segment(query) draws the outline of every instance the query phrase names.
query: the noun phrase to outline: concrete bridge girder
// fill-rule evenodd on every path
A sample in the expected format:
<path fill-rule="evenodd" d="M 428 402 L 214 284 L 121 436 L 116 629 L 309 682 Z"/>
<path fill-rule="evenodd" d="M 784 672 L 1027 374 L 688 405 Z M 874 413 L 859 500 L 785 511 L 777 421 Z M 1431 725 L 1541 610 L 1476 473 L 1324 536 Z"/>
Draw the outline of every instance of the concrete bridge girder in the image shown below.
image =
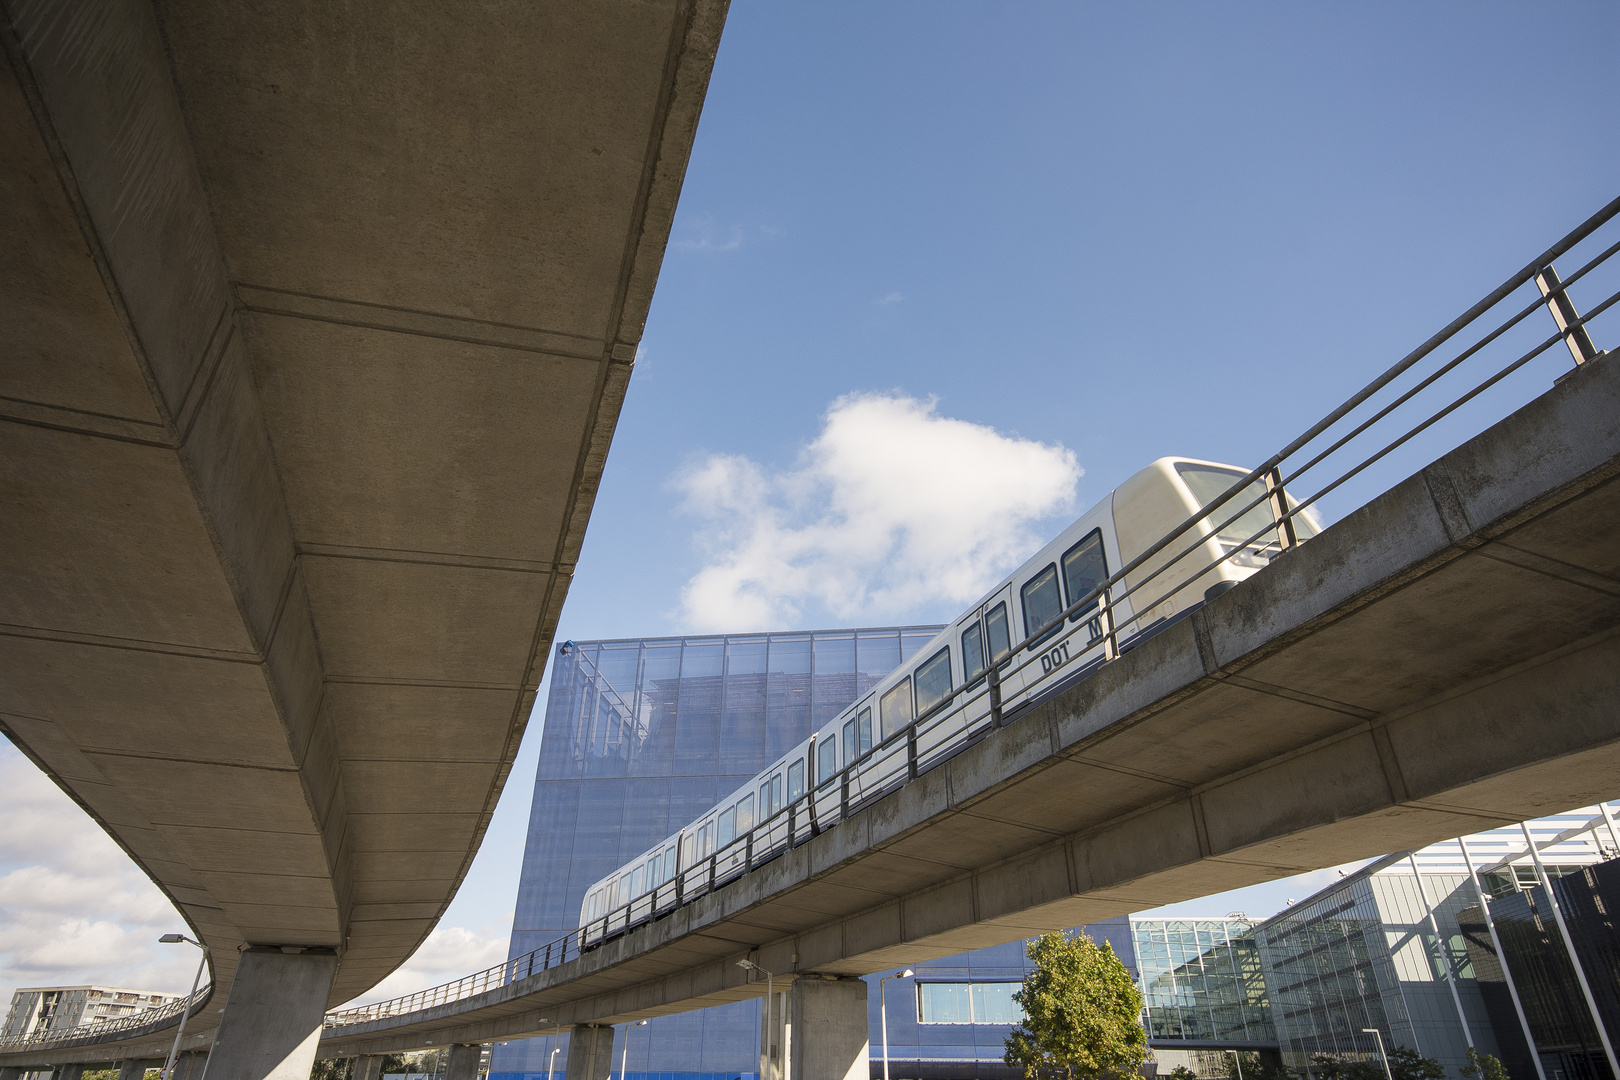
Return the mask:
<path fill-rule="evenodd" d="M 1613 797 L 1620 775 L 1620 361 L 1591 362 L 1546 394 L 1142 646 L 871 807 L 752 873 L 568 964 L 460 1004 L 328 1033 L 322 1054 L 389 1047 L 424 1037 L 491 1040 L 531 1034 L 540 1016 L 554 1023 L 613 1023 L 741 999 L 762 992 L 734 964 L 744 954 L 771 971 L 858 975 L 1409 847 Z"/>
<path fill-rule="evenodd" d="M 397 967 L 429 933 L 471 863 L 516 752 L 569 583 L 647 314 L 725 15 L 724 0 L 610 0 L 581 7 L 496 2 L 477 9 L 300 0 L 9 0 L 0 6 L 0 249 L 0 323 L 7 327 L 7 362 L 0 365 L 1 730 L 103 826 L 168 895 L 210 952 L 215 999 L 189 1023 L 187 1043 L 213 1032 L 244 946 L 327 949 L 341 957 L 322 1007 L 353 998 Z M 92 1048 L 63 1045 L 28 1055 L 29 1063 L 161 1057 L 173 1026 Z"/>

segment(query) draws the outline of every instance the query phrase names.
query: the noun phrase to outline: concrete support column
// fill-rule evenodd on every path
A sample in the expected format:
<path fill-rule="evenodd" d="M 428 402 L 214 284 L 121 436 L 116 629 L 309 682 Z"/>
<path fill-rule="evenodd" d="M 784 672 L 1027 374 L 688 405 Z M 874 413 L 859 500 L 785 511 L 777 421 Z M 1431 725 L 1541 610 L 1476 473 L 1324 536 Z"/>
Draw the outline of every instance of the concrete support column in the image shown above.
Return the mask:
<path fill-rule="evenodd" d="M 565 1080 L 608 1080 L 613 1067 L 614 1029 L 610 1026 L 578 1025 L 570 1028 Z"/>
<path fill-rule="evenodd" d="M 146 1071 L 151 1068 L 162 1068 L 163 1060 L 127 1059 L 120 1063 L 117 1080 L 142 1080 Z"/>
<path fill-rule="evenodd" d="M 204 1075 L 205 1080 L 308 1080 L 313 1066 L 327 1001 L 336 971 L 337 957 L 329 949 L 288 952 L 272 947 L 254 947 L 242 952 Z"/>
<path fill-rule="evenodd" d="M 80 1080 L 86 1066 L 82 1064 L 75 1063 L 58 1066 L 53 1070 L 52 1080 Z"/>
<path fill-rule="evenodd" d="M 445 1080 L 477 1080 L 478 1072 L 483 1048 L 481 1044 L 453 1044 L 449 1049 Z"/>
<path fill-rule="evenodd" d="M 787 1047 L 791 1080 L 870 1080 L 868 1026 L 868 983 L 858 978 L 811 977 L 800 976 L 793 985 L 789 1017 L 791 1036 Z"/>
<path fill-rule="evenodd" d="M 351 1080 L 381 1080 L 382 1055 L 365 1055 L 357 1057 Z"/>
<path fill-rule="evenodd" d="M 25 1069 L 15 1066 L 0 1067 L 0 1080 L 20 1080 Z"/>

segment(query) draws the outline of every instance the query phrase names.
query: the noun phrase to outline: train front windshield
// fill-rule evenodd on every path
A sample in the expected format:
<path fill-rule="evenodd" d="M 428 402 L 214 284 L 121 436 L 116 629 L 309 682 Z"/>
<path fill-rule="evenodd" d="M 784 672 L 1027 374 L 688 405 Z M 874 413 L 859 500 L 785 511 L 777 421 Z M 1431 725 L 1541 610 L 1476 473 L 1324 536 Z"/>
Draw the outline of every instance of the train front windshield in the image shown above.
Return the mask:
<path fill-rule="evenodd" d="M 1243 544 L 1258 533 L 1262 534 L 1253 542 L 1262 546 L 1275 539 L 1275 534 L 1262 532 L 1276 526 L 1263 483 L 1256 481 L 1248 485 L 1236 498 L 1207 513 L 1212 525 L 1219 525 L 1237 508 L 1257 499 L 1261 500 L 1229 524 L 1219 529 L 1218 539 L 1228 545 L 1235 546 Z M 1206 506 L 1219 497 L 1245 474 L 1178 462 L 1177 471 L 1200 504 Z M 1292 517 L 1296 536 L 1302 540 L 1314 536 L 1316 531 L 1303 512 Z M 1290 506 L 1298 505 L 1290 499 Z"/>

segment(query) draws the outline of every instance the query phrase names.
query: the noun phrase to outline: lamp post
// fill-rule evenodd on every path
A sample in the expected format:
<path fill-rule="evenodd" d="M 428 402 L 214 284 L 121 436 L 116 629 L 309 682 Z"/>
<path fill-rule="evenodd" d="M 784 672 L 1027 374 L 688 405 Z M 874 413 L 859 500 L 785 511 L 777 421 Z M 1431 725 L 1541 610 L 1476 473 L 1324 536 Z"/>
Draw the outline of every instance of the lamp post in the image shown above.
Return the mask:
<path fill-rule="evenodd" d="M 621 1061 L 620 1080 L 626 1080 L 627 1076 L 627 1065 L 628 1045 L 631 1028 L 637 1026 L 646 1026 L 648 1021 L 643 1019 L 625 1027 L 624 1038 L 624 1045 L 621 1056 Z"/>
<path fill-rule="evenodd" d="M 1224 1052 L 1231 1053 L 1234 1057 L 1237 1073 L 1237 1080 L 1243 1080 L 1243 1076 L 1241 1066 L 1241 1059 L 1238 1050 L 1228 1050 Z"/>
<path fill-rule="evenodd" d="M 880 1025 L 882 1030 L 883 1050 L 883 1074 L 884 1080 L 889 1080 L 889 1049 L 886 1016 L 886 982 L 895 979 L 908 978 L 914 975 L 913 969 L 908 968 L 896 974 L 880 978 Z"/>
<path fill-rule="evenodd" d="M 179 933 L 163 934 L 159 939 L 160 943 L 170 944 L 185 942 L 197 946 L 202 952 L 190 995 L 183 1000 L 181 1014 L 175 1040 L 160 1076 L 160 1080 L 172 1080 L 174 1070 L 191 1005 L 191 997 L 196 994 L 209 953 L 208 947 Z"/>
<path fill-rule="evenodd" d="M 548 1060 L 548 1080 L 553 1080 L 554 1072 L 554 1066 L 555 1058 L 560 1050 L 560 1045 L 554 1045 Z"/>
<path fill-rule="evenodd" d="M 774 997 L 773 990 L 773 974 L 747 959 L 737 960 L 737 966 L 752 971 L 764 974 L 767 979 L 767 995 L 764 1016 L 764 1028 L 765 1034 L 762 1043 L 760 1080 L 771 1080 L 768 1074 L 769 1064 L 769 1053 L 774 1033 L 772 1024 Z"/>
<path fill-rule="evenodd" d="M 1381 1032 L 1375 1028 L 1364 1028 L 1362 1032 L 1374 1034 L 1385 1070 L 1387 1080 L 1393 1080 L 1392 1072 L 1386 1050 L 1382 1041 Z"/>

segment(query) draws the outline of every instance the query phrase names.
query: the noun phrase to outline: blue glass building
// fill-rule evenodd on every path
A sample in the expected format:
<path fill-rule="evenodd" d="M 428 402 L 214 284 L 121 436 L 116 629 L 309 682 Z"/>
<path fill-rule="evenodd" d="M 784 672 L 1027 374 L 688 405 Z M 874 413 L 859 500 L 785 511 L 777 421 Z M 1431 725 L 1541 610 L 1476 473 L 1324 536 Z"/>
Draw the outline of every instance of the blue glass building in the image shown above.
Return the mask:
<path fill-rule="evenodd" d="M 563 643 L 555 654 L 510 951 L 514 957 L 574 930 L 586 887 L 692 820 L 836 715 L 934 636 L 939 626 Z M 888 983 L 890 1053 L 895 1077 L 997 1076 L 1003 1041 L 1015 1017 L 1009 995 L 1028 967 L 1021 942 L 916 965 L 917 978 Z M 758 1072 L 760 1005 L 754 1000 L 666 1017 L 619 1032 L 615 1066 L 629 1039 L 627 1072 L 632 1080 L 731 1080 Z M 491 1062 L 491 1080 L 537 1080 L 546 1075 L 557 1039 L 545 1037 L 496 1045 Z M 1093 937 L 1108 940 L 1135 973 L 1129 925 L 1119 918 L 1091 929 Z M 869 978 L 874 1066 L 881 1044 L 877 974 Z M 555 1057 L 559 1077 L 566 1061 L 566 1048 Z"/>

